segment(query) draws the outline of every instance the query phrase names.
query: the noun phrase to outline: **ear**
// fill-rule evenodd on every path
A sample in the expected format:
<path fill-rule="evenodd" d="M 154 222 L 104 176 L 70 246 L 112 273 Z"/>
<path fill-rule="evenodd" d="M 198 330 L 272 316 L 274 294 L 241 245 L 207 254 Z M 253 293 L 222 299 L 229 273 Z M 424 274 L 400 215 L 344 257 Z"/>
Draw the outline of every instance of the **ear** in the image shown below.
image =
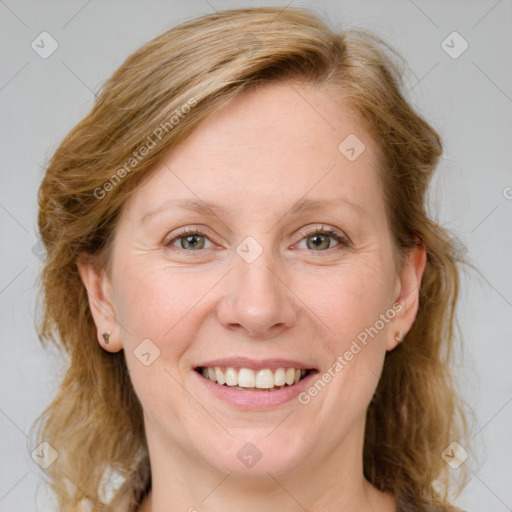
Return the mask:
<path fill-rule="evenodd" d="M 116 352 L 122 349 L 122 345 L 119 326 L 116 317 L 111 283 L 105 271 L 97 269 L 94 264 L 92 257 L 87 254 L 81 254 L 77 260 L 77 264 L 80 276 L 88 295 L 89 305 L 97 330 L 97 338 L 102 348 L 110 352 Z M 106 341 L 103 336 L 104 332 L 108 334 L 108 338 Z"/>
<path fill-rule="evenodd" d="M 399 278 L 399 290 L 395 300 L 395 304 L 400 304 L 401 308 L 397 314 L 389 332 L 387 344 L 387 350 L 391 351 L 401 342 L 412 327 L 416 318 L 419 307 L 419 302 L 420 288 L 427 260 L 426 255 L 426 249 L 424 243 L 418 240 L 417 244 L 407 252 Z"/>

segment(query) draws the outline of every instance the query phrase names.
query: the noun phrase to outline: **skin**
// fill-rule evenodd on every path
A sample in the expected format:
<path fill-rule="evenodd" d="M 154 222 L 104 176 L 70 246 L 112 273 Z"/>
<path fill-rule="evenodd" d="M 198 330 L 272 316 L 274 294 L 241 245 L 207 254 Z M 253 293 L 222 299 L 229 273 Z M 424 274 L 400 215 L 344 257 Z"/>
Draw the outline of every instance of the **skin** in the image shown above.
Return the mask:
<path fill-rule="evenodd" d="M 362 457 L 366 410 L 376 388 L 386 352 L 397 347 L 396 333 L 408 333 L 418 309 L 418 291 L 425 265 L 424 249 L 413 249 L 398 273 L 377 168 L 377 150 L 358 119 L 342 101 L 323 88 L 288 82 L 268 85 L 237 97 L 202 124 L 189 138 L 157 165 L 154 174 L 131 196 L 122 211 L 113 246 L 111 275 L 96 270 L 86 257 L 78 265 L 88 294 L 101 346 L 111 352 L 123 349 L 134 388 L 143 406 L 153 482 L 152 490 L 140 511 L 186 510 L 303 511 L 395 511 L 395 498 L 376 490 L 363 476 Z M 294 399 L 268 411 L 243 411 L 218 399 L 205 389 L 192 368 L 200 362 L 223 357 L 282 358 L 304 361 L 322 375 L 349 347 L 358 334 L 374 324 L 396 302 L 403 307 L 321 392 L 304 405 Z M 227 209 L 219 214 L 193 212 L 173 205 L 141 222 L 142 216 L 162 203 L 185 198 L 208 200 Z M 204 228 L 206 236 L 203 249 L 183 249 L 175 231 L 180 227 Z M 350 240 L 348 247 L 325 235 L 320 248 L 312 247 L 306 229 L 323 226 L 332 227 Z M 337 147 L 351 132 L 364 142 L 367 149 L 354 161 L 349 161 Z M 160 356 L 149 366 L 142 365 L 133 351 L 147 337 L 160 349 Z M 252 236 L 264 251 L 253 263 L 246 263 L 235 250 L 247 236 Z M 237 459 L 238 450 L 250 441 L 263 455 L 251 469 Z M 301 198 L 320 200 L 318 209 L 291 216 L 291 205 Z M 326 204 L 327 199 L 343 197 L 348 203 Z M 101 339 L 102 332 L 111 332 L 109 345 Z"/>

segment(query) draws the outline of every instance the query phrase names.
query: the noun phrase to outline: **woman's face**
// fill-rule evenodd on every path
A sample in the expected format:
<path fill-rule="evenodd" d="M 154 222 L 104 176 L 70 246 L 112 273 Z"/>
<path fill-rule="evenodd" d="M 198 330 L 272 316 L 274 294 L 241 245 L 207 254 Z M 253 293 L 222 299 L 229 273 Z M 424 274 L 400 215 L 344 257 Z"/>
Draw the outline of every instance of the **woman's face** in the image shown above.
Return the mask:
<path fill-rule="evenodd" d="M 401 272 L 397 274 L 373 143 L 349 109 L 324 89 L 291 83 L 271 84 L 241 95 L 204 122 L 185 142 L 161 162 L 153 175 L 128 200 L 120 218 L 112 254 L 112 274 L 97 276 L 101 291 L 91 304 L 99 332 L 112 331 L 108 350 L 123 349 L 134 388 L 143 406 L 146 431 L 153 465 L 169 459 L 240 476 L 275 476 L 294 471 L 325 470 L 344 459 L 360 464 L 366 410 L 379 380 L 385 353 L 396 346 L 395 334 L 409 330 L 416 312 L 418 286 L 425 260 L 410 256 Z M 93 287 L 83 267 L 81 272 L 91 294 Z"/>

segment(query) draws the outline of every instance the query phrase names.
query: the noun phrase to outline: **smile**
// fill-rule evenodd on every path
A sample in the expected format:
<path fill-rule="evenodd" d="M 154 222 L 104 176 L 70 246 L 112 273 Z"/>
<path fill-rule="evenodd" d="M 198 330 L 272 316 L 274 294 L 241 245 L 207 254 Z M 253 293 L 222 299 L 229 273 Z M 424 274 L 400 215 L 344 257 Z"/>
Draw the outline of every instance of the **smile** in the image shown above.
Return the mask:
<path fill-rule="evenodd" d="M 254 359 L 246 357 L 228 357 L 220 359 L 198 361 L 191 369 L 198 380 L 198 384 L 210 395 L 215 396 L 217 400 L 241 410 L 269 410 L 293 401 L 297 396 L 309 386 L 319 373 L 318 369 L 303 361 L 286 359 Z"/>
<path fill-rule="evenodd" d="M 255 370 L 248 368 L 220 367 L 202 366 L 195 369 L 204 377 L 215 383 L 240 391 L 277 391 L 284 387 L 289 387 L 294 385 L 307 376 L 310 370 L 294 368 L 263 368 Z"/>

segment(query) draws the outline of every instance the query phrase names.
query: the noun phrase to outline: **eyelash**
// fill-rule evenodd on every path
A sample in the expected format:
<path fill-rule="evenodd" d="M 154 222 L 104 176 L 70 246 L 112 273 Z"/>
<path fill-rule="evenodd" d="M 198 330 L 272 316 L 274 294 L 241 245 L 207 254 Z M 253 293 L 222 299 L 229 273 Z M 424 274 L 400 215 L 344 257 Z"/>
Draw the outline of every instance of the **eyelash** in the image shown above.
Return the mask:
<path fill-rule="evenodd" d="M 336 240 L 339 244 L 326 250 L 314 251 L 309 252 L 326 252 L 337 247 L 342 248 L 346 248 L 350 246 L 350 242 L 347 237 L 331 227 L 327 227 L 323 226 L 308 229 L 299 241 L 300 242 L 309 237 L 317 234 L 326 235 Z M 210 239 L 207 233 L 200 229 L 182 228 L 172 239 L 165 243 L 166 246 L 173 248 L 172 244 L 181 238 L 198 235 Z M 203 250 L 193 251 L 184 249 L 180 247 L 174 247 L 176 249 L 191 253 L 196 252 L 200 252 Z"/>

